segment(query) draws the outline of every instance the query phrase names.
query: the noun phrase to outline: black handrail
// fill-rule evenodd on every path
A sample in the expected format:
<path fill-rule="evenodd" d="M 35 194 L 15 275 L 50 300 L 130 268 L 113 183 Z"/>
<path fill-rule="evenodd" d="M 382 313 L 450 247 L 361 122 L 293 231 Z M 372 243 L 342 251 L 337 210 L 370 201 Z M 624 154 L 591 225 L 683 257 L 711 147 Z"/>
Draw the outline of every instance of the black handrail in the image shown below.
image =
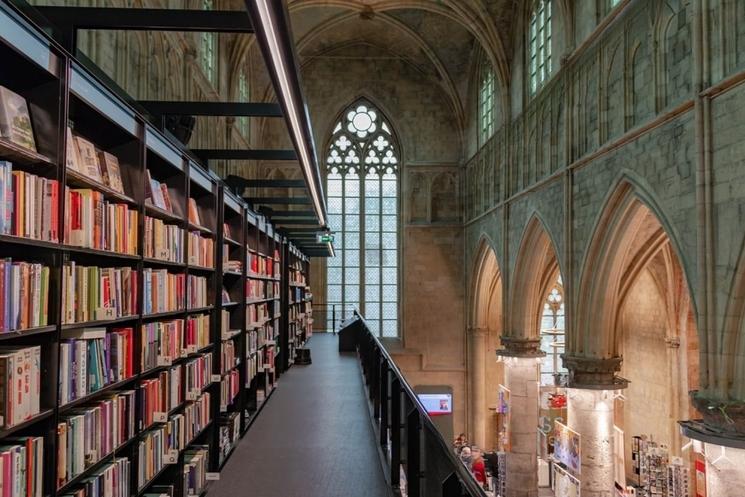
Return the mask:
<path fill-rule="evenodd" d="M 391 485 L 396 489 L 400 484 L 400 465 L 404 466 L 406 473 L 407 496 L 412 497 L 486 497 L 486 493 L 477 482 L 472 474 L 456 456 L 450 444 L 444 440 L 426 410 L 382 343 L 370 330 L 363 316 L 355 309 L 354 314 L 362 323 L 362 332 L 357 335 L 357 348 L 367 385 L 375 425 L 378 431 L 380 445 L 385 449 L 390 449 L 390 457 L 386 457 Z"/>

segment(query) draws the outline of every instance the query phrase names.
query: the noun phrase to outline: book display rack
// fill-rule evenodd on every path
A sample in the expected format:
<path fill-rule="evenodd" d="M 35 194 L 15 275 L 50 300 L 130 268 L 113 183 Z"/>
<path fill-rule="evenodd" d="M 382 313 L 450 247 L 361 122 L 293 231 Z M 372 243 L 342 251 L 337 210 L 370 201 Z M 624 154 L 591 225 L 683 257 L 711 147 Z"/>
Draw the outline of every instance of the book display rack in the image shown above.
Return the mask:
<path fill-rule="evenodd" d="M 280 256 L 289 249 L 296 261 L 304 257 L 261 216 L 252 212 L 242 200 L 228 191 L 216 175 L 202 168 L 189 152 L 169 139 L 12 8 L 0 2 L 0 65 L 15 69 L 0 72 L 0 460 L 4 484 L 20 497 L 168 495 L 174 497 L 203 494 L 275 387 L 283 368 L 277 358 L 287 350 L 278 339 L 284 318 L 279 303 L 285 259 Z"/>

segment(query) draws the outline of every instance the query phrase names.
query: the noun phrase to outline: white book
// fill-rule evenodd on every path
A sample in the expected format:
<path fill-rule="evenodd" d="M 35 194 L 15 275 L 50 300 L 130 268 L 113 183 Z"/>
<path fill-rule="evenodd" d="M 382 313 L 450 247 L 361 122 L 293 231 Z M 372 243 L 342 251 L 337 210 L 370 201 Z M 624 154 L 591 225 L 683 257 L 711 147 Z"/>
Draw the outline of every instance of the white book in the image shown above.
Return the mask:
<path fill-rule="evenodd" d="M 60 404 L 64 404 L 70 401 L 68 383 L 69 385 L 69 370 L 71 367 L 71 363 L 69 365 L 70 343 L 60 343 L 60 371 L 59 386 L 60 390 L 59 394 L 60 400 Z"/>
<path fill-rule="evenodd" d="M 35 346 L 30 348 L 31 374 L 31 410 L 32 414 L 38 414 L 40 411 L 40 401 L 41 379 L 41 346 Z"/>
<path fill-rule="evenodd" d="M 62 330 L 62 339 L 75 339 L 79 340 L 98 339 L 104 339 L 106 335 L 106 330 L 105 326 L 100 328 L 84 328 L 69 330 Z"/>
<path fill-rule="evenodd" d="M 81 343 L 76 343 L 76 362 L 78 371 L 77 394 L 77 399 L 87 395 L 87 348 L 85 342 Z"/>

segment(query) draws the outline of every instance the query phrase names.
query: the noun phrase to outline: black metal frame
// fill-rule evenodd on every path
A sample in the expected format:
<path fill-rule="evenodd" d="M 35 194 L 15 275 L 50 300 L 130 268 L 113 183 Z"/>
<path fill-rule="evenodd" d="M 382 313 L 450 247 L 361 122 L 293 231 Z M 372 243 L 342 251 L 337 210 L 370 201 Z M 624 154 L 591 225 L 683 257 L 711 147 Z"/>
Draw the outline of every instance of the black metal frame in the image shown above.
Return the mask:
<path fill-rule="evenodd" d="M 403 466 L 406 476 L 407 492 L 409 497 L 439 496 L 446 497 L 487 497 L 473 476 L 458 459 L 450 445 L 444 440 L 414 392 L 382 343 L 368 328 L 362 316 L 355 309 L 355 315 L 362 321 L 362 333 L 357 335 L 357 350 L 361 363 L 370 402 L 372 420 L 377 432 L 377 442 L 385 455 L 390 444 L 390 459 L 385 456 L 387 477 L 394 489 L 398 489 L 401 481 L 400 470 Z"/>

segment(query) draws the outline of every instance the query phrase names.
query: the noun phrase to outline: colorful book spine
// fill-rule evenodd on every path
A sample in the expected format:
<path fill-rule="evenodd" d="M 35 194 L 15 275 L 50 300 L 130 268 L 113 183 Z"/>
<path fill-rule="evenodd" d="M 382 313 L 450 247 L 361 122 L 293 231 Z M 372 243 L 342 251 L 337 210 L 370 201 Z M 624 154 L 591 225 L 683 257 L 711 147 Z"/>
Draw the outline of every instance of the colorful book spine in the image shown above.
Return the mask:
<path fill-rule="evenodd" d="M 228 407 L 234 403 L 240 391 L 240 382 L 239 373 L 237 370 L 233 370 L 223 376 L 220 384 L 221 388 L 220 407 L 221 412 L 227 411 Z"/>
<path fill-rule="evenodd" d="M 81 323 L 92 321 L 107 320 L 130 316 L 136 314 L 138 299 L 137 270 L 129 267 L 105 268 L 94 266 L 82 266 L 72 262 L 68 262 L 63 266 L 62 315 L 62 324 Z"/>
<path fill-rule="evenodd" d="M 200 395 L 202 390 L 211 384 L 212 364 L 212 353 L 210 352 L 190 361 L 185 364 L 185 387 L 187 395 L 187 400 L 192 400 L 196 398 Z"/>
<path fill-rule="evenodd" d="M 184 263 L 184 230 L 178 226 L 167 224 L 163 221 L 159 219 L 146 216 L 145 221 L 144 250 L 144 257 L 178 263 Z"/>
<path fill-rule="evenodd" d="M 189 275 L 188 280 L 188 293 L 187 297 L 189 309 L 194 309 L 209 306 L 208 289 L 208 278 L 194 275 Z"/>
<path fill-rule="evenodd" d="M 200 447 L 187 450 L 184 455 L 184 463 L 182 472 L 184 495 L 191 496 L 198 496 L 206 489 L 207 481 L 206 475 L 208 470 L 209 452 L 207 445 Z"/>
<path fill-rule="evenodd" d="M 170 273 L 164 269 L 157 269 L 147 268 L 143 270 L 143 282 L 144 314 L 153 314 L 165 312 L 179 311 L 184 309 L 186 293 L 186 275 Z"/>
<path fill-rule="evenodd" d="M 188 251 L 189 255 L 188 257 L 189 265 L 205 267 L 210 268 L 214 268 L 214 241 L 210 238 L 201 236 L 199 232 L 189 232 Z"/>
<path fill-rule="evenodd" d="M 184 340 L 185 333 L 184 320 L 179 319 L 170 321 L 146 323 L 142 326 L 141 351 L 141 370 L 146 371 L 153 368 L 171 365 L 173 361 L 187 355 L 187 349 Z"/>
<path fill-rule="evenodd" d="M 40 413 L 41 369 L 41 346 L 31 347 L 0 347 L 0 427 L 10 427 L 25 422 Z"/>
<path fill-rule="evenodd" d="M 41 497 L 43 493 L 44 449 L 44 441 L 43 437 L 30 436 L 6 439 L 0 445 L 0 474 L 2 482 L 0 487 L 3 497 Z"/>
<path fill-rule="evenodd" d="M 106 464 L 94 471 L 82 482 L 74 488 L 60 495 L 63 497 L 130 497 L 131 465 L 128 458 L 115 458 L 111 462 Z"/>
<path fill-rule="evenodd" d="M 0 259 L 0 333 L 38 327 L 46 326 L 49 322 L 50 272 L 50 267 L 37 263 L 22 262 L 9 259 Z"/>
<path fill-rule="evenodd" d="M 0 234 L 22 237 L 45 241 L 55 242 L 59 241 L 59 181 L 42 177 L 18 170 L 14 171 L 10 162 L 0 160 Z"/>
<path fill-rule="evenodd" d="M 64 239 L 67 244 L 74 246 L 102 250 L 131 255 L 138 255 L 138 212 L 122 203 L 113 203 L 106 201 L 103 193 L 90 189 L 72 189 L 65 187 L 65 213 L 66 218 Z"/>
<path fill-rule="evenodd" d="M 237 367 L 239 363 L 239 358 L 236 354 L 236 349 L 234 341 L 230 340 L 226 340 L 221 343 L 221 373 L 224 374 L 233 369 Z"/>

